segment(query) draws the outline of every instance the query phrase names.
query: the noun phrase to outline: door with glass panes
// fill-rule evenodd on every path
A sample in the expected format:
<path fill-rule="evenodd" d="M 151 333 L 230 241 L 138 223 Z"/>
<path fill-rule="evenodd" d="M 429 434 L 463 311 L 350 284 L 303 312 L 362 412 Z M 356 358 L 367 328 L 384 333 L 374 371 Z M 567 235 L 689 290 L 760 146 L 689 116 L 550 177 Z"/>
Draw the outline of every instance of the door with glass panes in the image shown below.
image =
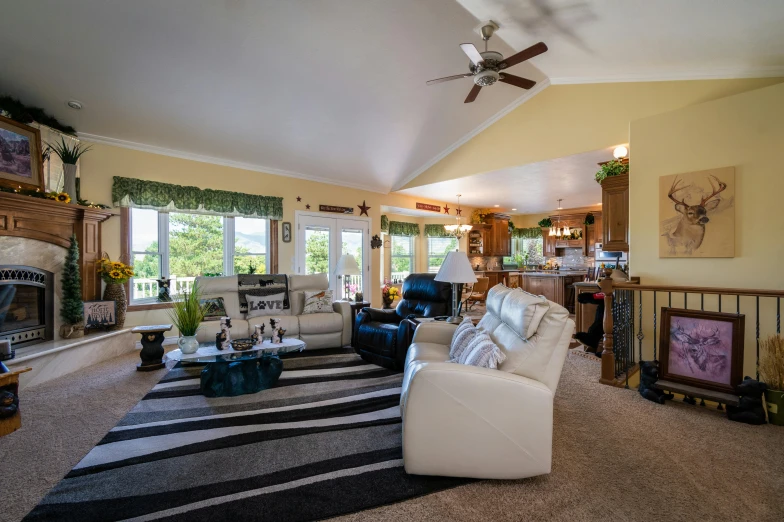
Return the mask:
<path fill-rule="evenodd" d="M 296 274 L 326 273 L 335 299 L 349 299 L 353 301 L 357 293 L 361 292 L 365 301 L 370 301 L 370 260 L 369 239 L 370 219 L 361 217 L 334 217 L 318 213 L 310 213 L 298 211 L 296 215 L 295 231 L 296 243 Z M 336 274 L 337 263 L 342 254 L 349 254 L 355 258 L 360 274 L 348 275 Z"/>

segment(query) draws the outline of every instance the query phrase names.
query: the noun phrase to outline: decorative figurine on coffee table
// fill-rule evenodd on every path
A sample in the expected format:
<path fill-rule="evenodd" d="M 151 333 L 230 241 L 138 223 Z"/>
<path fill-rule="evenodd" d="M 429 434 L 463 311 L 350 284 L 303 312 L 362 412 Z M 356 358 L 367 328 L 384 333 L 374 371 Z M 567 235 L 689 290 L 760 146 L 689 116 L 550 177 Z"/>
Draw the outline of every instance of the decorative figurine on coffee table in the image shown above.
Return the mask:
<path fill-rule="evenodd" d="M 282 343 L 283 337 L 286 332 L 286 330 L 280 327 L 273 330 L 272 337 L 272 341 L 270 341 L 274 344 L 278 344 Z"/>
<path fill-rule="evenodd" d="M 265 327 L 265 323 L 260 325 L 254 325 L 254 332 L 251 337 L 254 341 L 254 345 L 259 346 L 263 343 L 263 335 Z"/>
<path fill-rule="evenodd" d="M 216 339 L 215 343 L 217 349 L 222 350 L 231 348 L 231 337 L 230 333 L 231 323 L 231 319 L 228 317 L 222 317 L 220 320 L 220 332 L 216 335 Z"/>

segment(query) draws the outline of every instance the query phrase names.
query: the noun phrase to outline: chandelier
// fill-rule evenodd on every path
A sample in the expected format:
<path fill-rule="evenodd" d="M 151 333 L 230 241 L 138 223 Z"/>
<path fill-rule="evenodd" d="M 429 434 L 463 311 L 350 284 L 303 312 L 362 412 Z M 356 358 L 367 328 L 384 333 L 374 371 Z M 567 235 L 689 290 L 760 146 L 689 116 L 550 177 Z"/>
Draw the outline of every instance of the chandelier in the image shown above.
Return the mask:
<path fill-rule="evenodd" d="M 460 206 L 459 200 L 461 196 L 459 193 L 457 196 L 458 200 L 456 212 L 456 224 L 444 225 L 445 230 L 451 235 L 457 239 L 461 239 L 465 234 L 473 228 L 471 225 L 461 223 L 461 214 L 462 210 Z"/>
<path fill-rule="evenodd" d="M 554 236 L 560 238 L 564 237 L 568 237 L 571 235 L 571 231 L 568 225 L 561 227 L 560 218 L 560 211 L 557 217 L 557 225 L 551 225 L 548 236 Z M 558 211 L 563 210 L 561 205 L 562 199 L 558 199 Z"/>

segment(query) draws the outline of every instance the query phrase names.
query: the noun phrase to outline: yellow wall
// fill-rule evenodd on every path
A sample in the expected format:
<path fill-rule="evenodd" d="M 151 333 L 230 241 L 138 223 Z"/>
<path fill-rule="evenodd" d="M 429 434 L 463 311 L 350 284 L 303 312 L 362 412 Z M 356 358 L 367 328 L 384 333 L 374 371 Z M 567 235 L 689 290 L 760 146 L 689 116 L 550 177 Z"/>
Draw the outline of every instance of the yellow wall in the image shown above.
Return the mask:
<path fill-rule="evenodd" d="M 565 85 L 550 86 L 502 118 L 404 186 L 408 188 L 590 151 L 629 142 L 629 122 L 635 120 L 774 84 L 784 81 L 780 78 L 755 79 Z"/>
<path fill-rule="evenodd" d="M 630 219 L 631 257 L 634 275 L 641 276 L 646 283 L 772 289 L 784 289 L 784 274 L 780 268 L 784 253 L 784 212 L 782 208 L 784 185 L 781 154 L 784 149 L 784 83 L 632 122 L 631 127 Z M 734 165 L 736 173 L 735 219 L 736 249 L 735 258 L 701 259 L 666 259 L 658 257 L 658 184 L 660 176 Z"/>
<path fill-rule="evenodd" d="M 630 263 L 632 274 L 641 277 L 643 284 L 654 284 L 784 290 L 784 275 L 781 269 L 784 247 L 781 234 L 784 229 L 784 211 L 781 203 L 784 186 L 781 164 L 781 153 L 784 142 L 784 83 L 632 122 L 631 128 L 630 217 Z M 735 221 L 735 258 L 659 258 L 658 182 L 660 176 L 734 165 L 736 174 Z M 741 297 L 740 312 L 746 316 L 744 355 L 744 375 L 756 375 L 756 303 L 754 297 Z M 643 304 L 644 359 L 651 359 L 653 354 L 652 293 L 646 293 Z M 774 298 L 760 298 L 760 338 L 775 333 L 776 311 Z M 672 295 L 672 307 L 700 308 L 700 295 L 690 294 L 686 304 L 682 292 Z M 736 298 L 722 299 L 722 312 L 737 312 Z M 718 297 L 709 295 L 704 298 L 705 310 L 718 311 Z M 659 293 L 657 307 L 668 306 L 668 293 Z"/>
<path fill-rule="evenodd" d="M 342 206 L 355 206 L 366 200 L 372 220 L 371 235 L 380 233 L 381 204 L 414 209 L 416 200 L 443 206 L 443 202 L 394 194 L 383 194 L 216 165 L 101 144 L 92 144 L 94 148 L 81 159 L 82 194 L 86 199 L 111 205 L 112 176 L 120 176 L 158 181 L 168 183 L 283 197 L 283 221 L 294 222 L 294 210 L 304 210 L 307 203 L 311 204 L 311 211 L 317 210 L 320 203 Z M 103 226 L 103 248 L 112 258 L 120 255 L 120 216 L 109 219 Z M 373 249 L 371 253 L 371 279 L 373 306 L 380 306 L 380 249 Z M 167 318 L 164 311 L 129 312 L 126 324 L 131 325 L 159 323 Z M 294 270 L 295 240 L 289 243 L 280 242 L 279 271 L 290 274 Z M 302 202 L 296 203 L 296 196 L 302 197 Z"/>

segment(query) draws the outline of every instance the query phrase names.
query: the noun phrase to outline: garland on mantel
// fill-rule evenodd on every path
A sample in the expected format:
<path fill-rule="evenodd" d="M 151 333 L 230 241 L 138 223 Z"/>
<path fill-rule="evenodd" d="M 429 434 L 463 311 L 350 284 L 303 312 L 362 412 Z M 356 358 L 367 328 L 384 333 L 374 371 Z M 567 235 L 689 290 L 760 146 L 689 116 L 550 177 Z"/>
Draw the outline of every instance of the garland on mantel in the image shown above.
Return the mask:
<path fill-rule="evenodd" d="M 193 186 L 183 186 L 153 181 L 114 176 L 113 180 L 112 199 L 116 206 L 154 209 L 159 211 L 188 210 L 217 215 L 253 217 L 280 220 L 283 215 L 283 198 L 211 189 L 203 189 Z"/>
<path fill-rule="evenodd" d="M 26 106 L 20 101 L 7 95 L 0 95 L 0 114 L 15 121 L 25 124 L 36 122 L 47 126 L 69 135 L 76 136 L 76 131 L 73 127 L 62 124 L 58 120 L 47 113 L 42 108 Z"/>

